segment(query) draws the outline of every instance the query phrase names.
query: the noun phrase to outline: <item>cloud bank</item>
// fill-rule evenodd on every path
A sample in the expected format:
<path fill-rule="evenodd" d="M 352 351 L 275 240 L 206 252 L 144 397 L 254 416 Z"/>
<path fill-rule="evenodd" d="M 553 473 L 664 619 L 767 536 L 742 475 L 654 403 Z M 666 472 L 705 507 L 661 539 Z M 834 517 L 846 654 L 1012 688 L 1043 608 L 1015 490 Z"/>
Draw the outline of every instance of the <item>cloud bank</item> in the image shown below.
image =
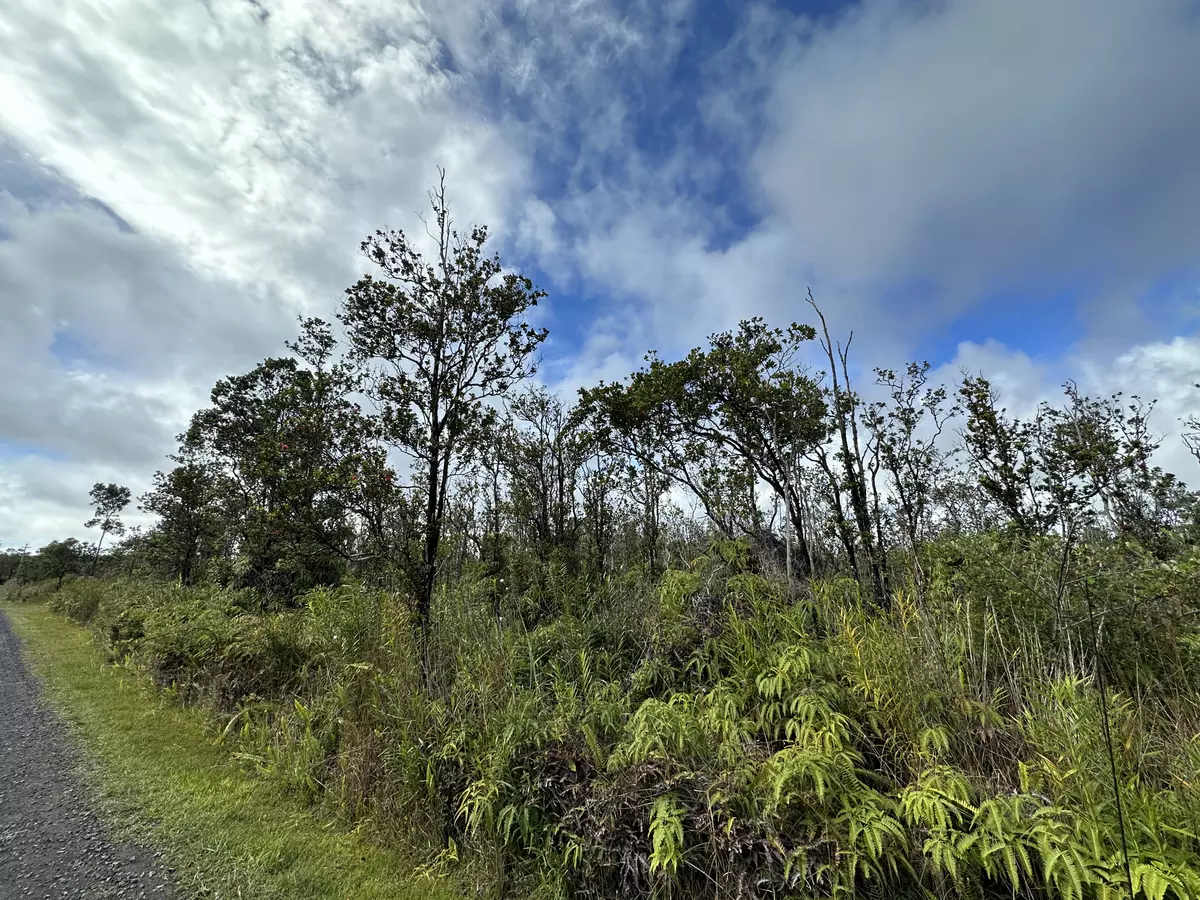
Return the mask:
<path fill-rule="evenodd" d="M 490 223 L 506 255 L 553 291 L 541 314 L 553 333 L 544 377 L 567 388 L 630 371 L 648 347 L 677 353 L 750 314 L 781 322 L 805 318 L 803 291 L 811 283 L 840 334 L 854 327 L 863 367 L 927 354 L 946 372 L 982 367 L 1017 395 L 1044 396 L 1064 377 L 1161 396 L 1160 427 L 1189 412 L 1200 347 L 1193 336 L 1200 278 L 1200 16 L 1193 0 L 1011 0 L 874 0 L 793 11 L 768 3 L 594 0 L 427 3 L 414 0 L 69 0 L 59 5 L 10 0 L 0 19 L 0 375 L 0 545 L 82 533 L 87 487 L 100 478 L 142 487 L 214 380 L 280 351 L 297 314 L 326 313 L 363 269 L 357 242 L 375 227 L 411 227 L 439 164 L 447 167 L 458 221 Z"/>

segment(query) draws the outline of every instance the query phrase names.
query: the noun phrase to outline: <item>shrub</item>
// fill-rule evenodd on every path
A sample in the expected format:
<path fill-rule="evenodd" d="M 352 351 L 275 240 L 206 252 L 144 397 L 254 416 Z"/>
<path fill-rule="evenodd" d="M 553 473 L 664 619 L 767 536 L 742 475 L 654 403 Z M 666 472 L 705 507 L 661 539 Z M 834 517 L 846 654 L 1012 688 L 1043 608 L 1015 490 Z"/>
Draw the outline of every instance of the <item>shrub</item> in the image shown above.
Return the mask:
<path fill-rule="evenodd" d="M 897 591 L 886 611 L 864 601 L 854 580 L 817 581 L 803 591 L 746 570 L 743 556 L 721 548 L 652 583 L 637 575 L 595 586 L 562 575 L 495 603 L 488 583 L 466 579 L 439 598 L 431 645 L 434 670 L 423 680 L 404 599 L 355 585 L 311 590 L 292 609 L 265 611 L 249 596 L 215 588 L 81 580 L 65 586 L 54 602 L 63 612 L 89 625 L 113 654 L 221 714 L 222 735 L 249 764 L 354 822 L 366 820 L 443 868 L 458 859 L 486 890 L 533 896 L 613 897 L 1113 897 L 1172 898 L 1199 896 L 1200 729 L 1195 700 L 1197 563 L 1190 555 L 1168 565 L 1130 556 L 1124 548 L 1084 549 L 1066 559 L 1053 540 L 1016 543 L 1001 535 L 951 539 L 929 547 L 922 591 Z"/>

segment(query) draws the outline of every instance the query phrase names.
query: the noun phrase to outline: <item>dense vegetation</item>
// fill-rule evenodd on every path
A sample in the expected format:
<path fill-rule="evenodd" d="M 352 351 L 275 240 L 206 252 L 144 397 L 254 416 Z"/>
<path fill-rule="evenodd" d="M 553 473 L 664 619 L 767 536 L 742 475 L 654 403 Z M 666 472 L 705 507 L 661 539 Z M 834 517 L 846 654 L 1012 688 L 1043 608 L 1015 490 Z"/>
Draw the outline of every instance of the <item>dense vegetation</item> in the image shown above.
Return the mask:
<path fill-rule="evenodd" d="M 433 194 L 432 264 L 399 232 L 378 232 L 361 249 L 377 271 L 348 290 L 335 326 L 307 319 L 291 353 L 219 382 L 141 504 L 159 523 L 102 553 L 69 540 L 0 560 L 16 594 L 46 593 L 120 660 L 219 715 L 217 733 L 245 761 L 354 823 L 367 821 L 425 863 L 491 896 L 638 897 L 1186 898 L 1200 896 L 1200 544 L 1197 497 L 1156 465 L 1149 402 L 1084 396 L 1072 385 L 1027 421 L 1009 415 L 980 376 L 949 390 L 931 384 L 928 364 L 876 371 L 871 402 L 854 388 L 847 343 L 835 342 L 810 295 L 816 327 L 747 321 L 674 363 L 653 356 L 624 382 L 583 390 L 575 404 L 528 385 L 542 332 L 524 320 L 542 293 L 485 253 L 486 231 L 454 232 L 441 188 Z M 128 491 L 97 484 L 93 525 L 118 537 Z"/>

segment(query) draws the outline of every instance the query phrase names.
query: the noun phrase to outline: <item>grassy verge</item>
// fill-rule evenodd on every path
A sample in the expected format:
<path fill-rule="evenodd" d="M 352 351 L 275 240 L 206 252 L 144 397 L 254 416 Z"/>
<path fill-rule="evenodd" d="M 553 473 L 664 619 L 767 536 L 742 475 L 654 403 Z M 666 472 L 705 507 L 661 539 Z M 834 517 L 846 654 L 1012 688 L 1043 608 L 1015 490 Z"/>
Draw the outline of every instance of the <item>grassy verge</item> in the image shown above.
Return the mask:
<path fill-rule="evenodd" d="M 2 604 L 52 702 L 73 727 L 95 765 L 95 781 L 102 799 L 129 829 L 166 852 L 179 874 L 181 885 L 206 897 L 304 900 L 392 898 L 449 898 L 456 896 L 442 884 L 413 875 L 411 863 L 329 823 L 243 771 L 209 738 L 202 713 L 172 705 L 141 681 L 108 665 L 94 648 L 87 632 L 39 605 Z"/>

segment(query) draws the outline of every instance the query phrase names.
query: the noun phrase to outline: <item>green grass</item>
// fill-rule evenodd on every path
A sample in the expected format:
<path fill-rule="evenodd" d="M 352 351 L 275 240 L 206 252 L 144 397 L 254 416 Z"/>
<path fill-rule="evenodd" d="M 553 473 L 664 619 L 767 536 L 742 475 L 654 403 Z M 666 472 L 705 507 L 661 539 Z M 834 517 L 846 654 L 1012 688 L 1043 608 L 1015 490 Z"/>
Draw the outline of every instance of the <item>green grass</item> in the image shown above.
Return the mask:
<path fill-rule="evenodd" d="M 96 790 L 114 818 L 132 835 L 164 850 L 183 887 L 203 897 L 305 900 L 353 900 L 456 897 L 447 886 L 414 874 L 411 862 L 319 817 L 319 810 L 305 809 L 270 785 L 241 770 L 225 751 L 214 744 L 203 713 L 170 703 L 144 681 L 106 663 L 86 631 L 40 605 L 4 603 L 0 607 L 9 617 L 49 698 L 86 748 Z"/>

